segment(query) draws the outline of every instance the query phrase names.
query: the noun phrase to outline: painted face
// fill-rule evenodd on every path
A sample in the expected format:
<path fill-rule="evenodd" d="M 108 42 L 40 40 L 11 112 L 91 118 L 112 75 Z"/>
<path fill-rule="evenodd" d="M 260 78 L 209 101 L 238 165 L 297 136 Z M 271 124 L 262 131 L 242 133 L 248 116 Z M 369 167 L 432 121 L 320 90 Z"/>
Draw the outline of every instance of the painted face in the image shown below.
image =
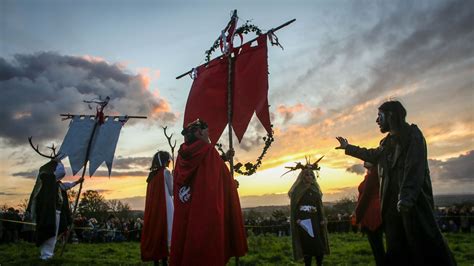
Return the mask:
<path fill-rule="evenodd" d="M 386 115 L 381 111 L 379 111 L 378 114 L 376 121 L 376 122 L 379 126 L 381 132 L 384 133 L 388 132 L 390 129 L 390 128 Z"/>

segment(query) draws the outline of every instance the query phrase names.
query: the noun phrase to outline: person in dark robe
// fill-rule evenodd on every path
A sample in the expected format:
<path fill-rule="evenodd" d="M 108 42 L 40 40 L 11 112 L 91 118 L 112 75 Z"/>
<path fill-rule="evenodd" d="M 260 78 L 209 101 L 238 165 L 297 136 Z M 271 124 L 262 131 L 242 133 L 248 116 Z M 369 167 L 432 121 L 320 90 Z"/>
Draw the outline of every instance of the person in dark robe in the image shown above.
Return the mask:
<path fill-rule="evenodd" d="M 303 257 L 305 265 L 311 265 L 312 257 L 316 257 L 316 262 L 318 266 L 322 265 L 324 256 L 330 253 L 327 233 L 326 222 L 322 201 L 322 192 L 316 180 L 315 175 L 312 169 L 303 169 L 289 191 L 291 213 L 290 220 L 292 236 L 293 255 L 295 260 L 299 260 Z"/>
<path fill-rule="evenodd" d="M 380 210 L 379 183 L 378 175 L 376 167 L 372 164 L 364 161 L 364 166 L 367 170 L 365 177 L 358 187 L 359 195 L 355 211 L 356 223 L 360 224 L 362 232 L 367 234 L 369 243 L 377 266 L 384 265 L 385 253 L 383 238 L 382 220 Z"/>
<path fill-rule="evenodd" d="M 389 133 L 381 141 L 379 147 L 369 149 L 350 145 L 344 137 L 337 137 L 340 146 L 335 149 L 344 149 L 346 154 L 377 165 L 379 177 L 382 183 L 380 188 L 381 202 L 381 212 L 387 247 L 387 262 L 391 265 L 457 265 L 448 246 L 437 225 L 434 214 L 434 205 L 432 187 L 428 166 L 426 142 L 420 129 L 414 124 L 408 124 L 405 120 L 407 111 L 399 101 L 387 101 L 378 108 L 378 116 L 376 121 L 382 133 Z"/>
<path fill-rule="evenodd" d="M 203 121 L 198 119 L 185 127 L 182 132 L 186 141 L 180 146 L 176 163 L 174 189 L 174 203 L 175 210 L 174 215 L 170 259 L 170 265 L 225 265 L 231 257 L 240 257 L 245 255 L 248 249 L 240 204 L 235 180 L 231 176 L 226 164 L 217 151 L 209 141 L 207 124 Z"/>
<path fill-rule="evenodd" d="M 26 213 L 29 221 L 36 223 L 36 245 L 40 247 L 40 259 L 45 260 L 52 258 L 54 254 L 54 250 L 58 235 L 66 232 L 68 227 L 72 222 L 71 213 L 67 194 L 67 190 L 82 182 L 83 177 L 74 182 L 60 182 L 66 173 L 63 165 L 59 159 L 54 159 L 40 167 L 36 182 L 30 197 Z"/>
<path fill-rule="evenodd" d="M 173 220 L 174 205 L 173 204 L 173 177 L 168 169 L 170 162 L 170 154 L 165 151 L 159 151 L 154 155 L 151 168 L 147 180 L 147 189 L 144 216 L 144 221 L 140 239 L 141 257 L 142 261 L 154 261 L 157 266 L 161 260 L 163 265 L 168 265 L 167 261 L 169 254 L 169 249 L 171 241 L 171 232 Z"/>

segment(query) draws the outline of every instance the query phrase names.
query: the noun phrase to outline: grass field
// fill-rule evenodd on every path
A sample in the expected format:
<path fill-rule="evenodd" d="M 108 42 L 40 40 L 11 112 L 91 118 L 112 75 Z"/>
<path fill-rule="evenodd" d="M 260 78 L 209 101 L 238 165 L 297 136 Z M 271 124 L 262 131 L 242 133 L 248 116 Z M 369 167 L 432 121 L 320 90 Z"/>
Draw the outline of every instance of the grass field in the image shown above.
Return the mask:
<path fill-rule="evenodd" d="M 38 259 L 39 251 L 34 244 L 24 242 L 0 245 L 0 265 L 77 265 L 81 264 L 92 265 L 153 265 L 149 263 L 141 263 L 139 243 L 135 242 L 88 244 L 69 244 L 63 256 L 58 256 L 46 263 Z M 249 246 L 249 253 L 244 257 L 240 259 L 242 265 L 303 265 L 303 262 L 294 262 L 292 258 L 291 237 L 276 237 L 272 235 L 249 236 L 248 240 Z M 345 233 L 341 234 L 330 234 L 330 242 L 331 254 L 325 257 L 325 265 L 374 265 L 372 255 L 366 238 L 360 234 Z M 446 237 L 459 265 L 474 265 L 474 234 L 447 234 Z M 228 265 L 234 265 L 233 258 Z"/>

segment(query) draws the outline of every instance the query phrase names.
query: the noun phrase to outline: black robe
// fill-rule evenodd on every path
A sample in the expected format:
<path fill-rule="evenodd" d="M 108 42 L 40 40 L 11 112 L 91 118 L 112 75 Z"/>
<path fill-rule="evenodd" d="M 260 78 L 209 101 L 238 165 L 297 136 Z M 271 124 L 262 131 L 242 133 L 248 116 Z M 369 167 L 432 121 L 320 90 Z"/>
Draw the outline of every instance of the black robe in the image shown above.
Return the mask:
<path fill-rule="evenodd" d="M 416 125 L 405 124 L 398 136 L 389 135 L 380 142 L 380 146 L 374 149 L 369 149 L 348 145 L 345 150 L 346 154 L 378 165 L 378 171 L 381 182 L 380 190 L 382 219 L 387 241 L 387 257 L 391 265 L 455 265 L 456 263 L 452 254 L 436 223 L 434 212 L 433 194 L 428 166 L 426 143 L 422 133 Z M 405 212 L 399 212 L 396 207 L 399 200 L 409 209 Z"/>
<path fill-rule="evenodd" d="M 30 198 L 27 210 L 27 220 L 36 223 L 36 245 L 39 246 L 47 240 L 55 235 L 56 231 L 56 210 L 61 210 L 59 230 L 58 231 L 58 235 L 66 231 L 68 226 L 72 223 L 71 213 L 69 207 L 67 192 L 60 189 L 59 183 L 56 179 L 54 172 L 57 165 L 56 161 L 50 161 L 39 169 L 37 180 Z M 62 205 L 57 205 L 61 202 L 60 197 L 62 197 Z"/>

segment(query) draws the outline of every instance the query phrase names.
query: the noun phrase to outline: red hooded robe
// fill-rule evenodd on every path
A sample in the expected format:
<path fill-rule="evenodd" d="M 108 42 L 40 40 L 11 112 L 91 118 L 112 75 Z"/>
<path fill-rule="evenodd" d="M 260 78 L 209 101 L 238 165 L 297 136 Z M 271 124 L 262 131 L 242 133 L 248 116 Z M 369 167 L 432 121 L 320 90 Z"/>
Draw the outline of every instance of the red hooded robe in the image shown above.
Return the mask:
<path fill-rule="evenodd" d="M 200 140 L 198 140 L 191 144 L 182 144 L 179 151 L 175 169 L 174 200 L 175 207 L 170 260 L 170 265 L 225 265 L 231 257 L 245 255 L 248 250 L 239 199 L 236 186 L 226 165 L 212 145 Z M 182 203 L 177 192 L 184 186 L 191 186 L 191 196 L 188 202 Z"/>
<path fill-rule="evenodd" d="M 168 255 L 167 230 L 167 214 L 165 194 L 164 168 L 151 172 L 147 181 L 148 182 L 147 189 L 144 216 L 144 222 L 142 230 L 141 241 L 140 245 L 141 251 L 141 257 L 142 261 L 157 261 L 169 256 Z"/>
<path fill-rule="evenodd" d="M 361 224 L 361 226 L 366 228 L 371 231 L 375 231 L 382 223 L 381 216 L 381 210 L 379 192 L 379 180 L 377 170 L 376 168 L 372 168 L 368 170 L 366 175 L 364 179 L 360 184 L 358 188 L 359 192 L 358 202 L 356 208 L 356 221 Z"/>

